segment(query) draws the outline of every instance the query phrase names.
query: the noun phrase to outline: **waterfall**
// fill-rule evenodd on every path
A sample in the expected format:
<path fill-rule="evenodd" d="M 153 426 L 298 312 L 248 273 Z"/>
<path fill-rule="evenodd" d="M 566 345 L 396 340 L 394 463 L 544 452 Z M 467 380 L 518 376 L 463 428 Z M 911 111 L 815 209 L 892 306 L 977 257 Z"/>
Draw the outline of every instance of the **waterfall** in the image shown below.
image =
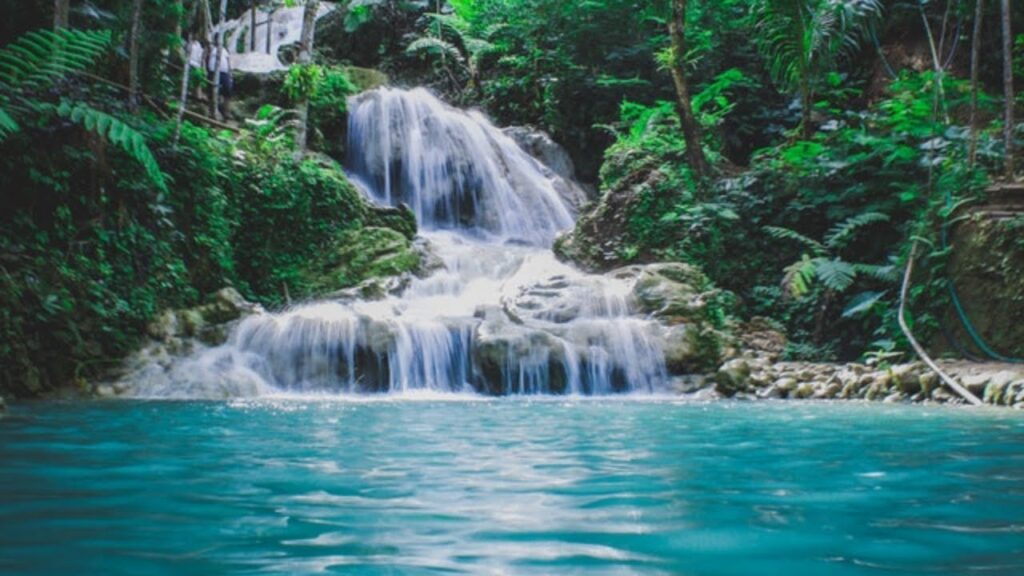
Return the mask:
<path fill-rule="evenodd" d="M 514 240 L 548 246 L 557 233 L 573 226 L 573 215 L 535 159 L 478 113 L 467 113 L 447 106 L 424 89 L 408 91 L 387 88 L 369 92 L 352 100 L 349 117 L 348 166 L 367 185 L 376 200 L 385 204 L 406 203 L 413 209 L 425 229 L 456 228 L 481 232 L 502 240 Z"/>
<path fill-rule="evenodd" d="M 557 233 L 574 226 L 573 208 L 553 183 L 553 174 L 480 114 L 450 108 L 425 90 L 379 89 L 351 99 L 347 171 L 370 198 L 382 204 L 411 206 L 420 223 L 421 234 L 444 265 L 429 277 L 413 279 L 401 294 L 376 301 L 325 301 L 302 305 L 277 314 L 260 314 L 241 321 L 224 345 L 175 364 L 159 385 L 140 386 L 137 395 L 196 397 L 275 392 L 368 393 L 423 391 L 500 394 L 602 394 L 659 391 L 667 383 L 661 325 L 634 314 L 630 278 L 585 274 L 556 259 L 549 248 Z"/>

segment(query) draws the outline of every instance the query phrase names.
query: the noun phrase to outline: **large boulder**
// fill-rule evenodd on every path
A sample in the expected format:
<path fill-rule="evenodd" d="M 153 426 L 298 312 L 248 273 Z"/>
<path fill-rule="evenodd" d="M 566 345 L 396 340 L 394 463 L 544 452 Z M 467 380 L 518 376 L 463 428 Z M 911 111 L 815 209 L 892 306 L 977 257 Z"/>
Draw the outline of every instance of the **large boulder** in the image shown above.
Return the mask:
<path fill-rule="evenodd" d="M 1019 240 L 1018 220 L 974 218 L 964 220 L 956 226 L 951 236 L 952 247 L 949 258 L 949 274 L 960 302 L 960 308 L 969 320 L 973 329 L 989 347 L 1006 357 L 1024 357 L 1024 281 L 1024 245 Z M 938 333 L 931 343 L 934 350 L 956 352 L 951 343 L 956 341 L 981 356 L 958 314 L 955 305 L 947 309 L 945 325 L 949 327 L 949 333 Z M 997 188 L 990 190 L 993 203 L 1012 203 L 1013 195 Z"/>
<path fill-rule="evenodd" d="M 708 308 L 709 301 L 719 293 L 714 290 L 706 290 L 709 282 L 702 272 L 695 267 L 681 263 L 662 263 L 643 266 L 634 266 L 618 270 L 611 274 L 618 276 L 636 275 L 632 295 L 640 310 L 672 324 L 686 322 L 701 321 Z"/>
<path fill-rule="evenodd" d="M 177 350 L 185 346 L 183 339 L 195 339 L 210 345 L 220 345 L 226 338 L 228 326 L 245 317 L 264 312 L 260 305 L 246 301 L 238 291 L 231 287 L 226 287 L 213 294 L 206 304 L 187 309 L 173 310 L 165 310 L 154 318 L 147 327 L 147 334 L 154 340 Z"/>
<path fill-rule="evenodd" d="M 560 236 L 556 241 L 554 249 L 559 257 L 589 271 L 606 271 L 631 263 L 657 260 L 657 255 L 639 250 L 633 223 L 634 216 L 652 195 L 666 180 L 663 173 L 657 170 L 635 172 L 617 182 L 615 187 L 605 190 L 598 201 L 585 207 L 581 213 L 574 229 Z"/>
<path fill-rule="evenodd" d="M 474 384 L 478 390 L 491 395 L 505 395 L 511 393 L 562 393 L 566 391 L 568 376 L 566 368 L 565 344 L 549 332 L 524 326 L 510 319 L 503 309 L 488 308 L 477 313 L 484 319 L 476 328 L 474 336 L 473 359 L 474 370 L 477 380 Z"/>

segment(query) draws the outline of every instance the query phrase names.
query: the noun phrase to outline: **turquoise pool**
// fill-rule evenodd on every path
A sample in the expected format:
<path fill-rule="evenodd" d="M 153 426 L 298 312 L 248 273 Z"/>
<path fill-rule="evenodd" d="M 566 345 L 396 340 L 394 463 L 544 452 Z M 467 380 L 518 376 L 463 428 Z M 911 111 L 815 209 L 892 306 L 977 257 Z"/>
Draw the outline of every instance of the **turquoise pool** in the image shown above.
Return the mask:
<path fill-rule="evenodd" d="M 1024 574 L 1024 414 L 1009 411 L 798 403 L 712 404 L 609 399 L 379 400 L 356 401 L 282 399 L 245 402 L 84 402 L 15 404 L 0 424 L 0 572 L 7 574 L 654 574 L 711 575 Z"/>

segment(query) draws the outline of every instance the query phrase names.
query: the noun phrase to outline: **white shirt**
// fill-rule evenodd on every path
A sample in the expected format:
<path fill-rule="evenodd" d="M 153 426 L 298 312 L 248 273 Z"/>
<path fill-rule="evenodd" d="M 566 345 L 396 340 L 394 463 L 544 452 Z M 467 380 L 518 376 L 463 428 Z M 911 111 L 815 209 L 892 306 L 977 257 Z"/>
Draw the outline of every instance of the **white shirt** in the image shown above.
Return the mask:
<path fill-rule="evenodd" d="M 229 52 L 230 51 L 226 48 L 219 50 L 215 47 L 212 47 L 208 62 L 208 69 L 211 73 L 217 70 L 217 53 L 220 52 L 220 72 L 225 73 L 231 71 Z"/>
<path fill-rule="evenodd" d="M 197 41 L 193 41 L 189 47 L 189 65 L 193 68 L 201 68 L 203 60 L 203 46 Z"/>

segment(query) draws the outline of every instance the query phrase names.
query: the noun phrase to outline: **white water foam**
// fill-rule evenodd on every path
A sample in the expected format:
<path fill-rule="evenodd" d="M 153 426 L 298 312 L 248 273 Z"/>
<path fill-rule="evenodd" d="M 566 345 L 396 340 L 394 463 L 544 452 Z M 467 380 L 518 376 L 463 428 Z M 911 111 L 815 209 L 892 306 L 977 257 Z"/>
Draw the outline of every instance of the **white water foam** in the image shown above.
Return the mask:
<path fill-rule="evenodd" d="M 276 394 L 451 393 L 600 395 L 626 392 L 657 393 L 665 390 L 666 373 L 658 323 L 632 315 L 630 280 L 587 274 L 557 260 L 549 248 L 556 234 L 573 226 L 573 211 L 552 185 L 543 167 L 479 113 L 466 113 L 447 106 L 425 90 L 380 89 L 355 98 L 350 102 L 349 172 L 366 186 L 369 196 L 383 205 L 409 204 L 416 213 L 423 235 L 444 266 L 426 278 L 415 278 L 401 294 L 376 301 L 318 301 L 274 314 L 260 314 L 241 321 L 224 346 L 201 352 L 169 369 L 156 384 L 135 387 L 139 396 L 186 397 L 263 396 Z"/>

